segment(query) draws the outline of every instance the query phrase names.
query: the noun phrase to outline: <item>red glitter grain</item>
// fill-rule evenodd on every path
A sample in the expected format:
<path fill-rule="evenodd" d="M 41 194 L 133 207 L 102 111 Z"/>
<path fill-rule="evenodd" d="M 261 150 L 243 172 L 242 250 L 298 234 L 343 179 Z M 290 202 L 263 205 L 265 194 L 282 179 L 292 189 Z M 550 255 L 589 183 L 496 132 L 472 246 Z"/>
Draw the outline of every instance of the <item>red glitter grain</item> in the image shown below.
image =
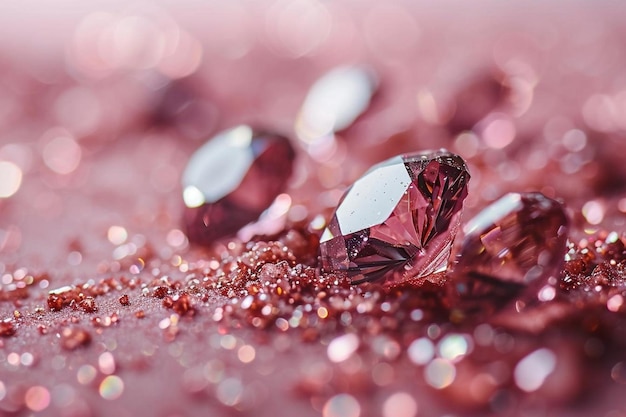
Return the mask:
<path fill-rule="evenodd" d="M 119 299 L 120 304 L 124 306 L 129 306 L 130 304 L 129 298 L 127 294 L 123 294 Z"/>
<path fill-rule="evenodd" d="M 16 331 L 16 329 L 13 323 L 9 321 L 0 321 L 0 337 L 9 337 L 15 335 Z"/>
<path fill-rule="evenodd" d="M 85 299 L 80 301 L 78 304 L 79 308 L 88 313 L 91 313 L 99 311 L 95 301 L 96 300 L 92 297 L 86 297 Z"/>

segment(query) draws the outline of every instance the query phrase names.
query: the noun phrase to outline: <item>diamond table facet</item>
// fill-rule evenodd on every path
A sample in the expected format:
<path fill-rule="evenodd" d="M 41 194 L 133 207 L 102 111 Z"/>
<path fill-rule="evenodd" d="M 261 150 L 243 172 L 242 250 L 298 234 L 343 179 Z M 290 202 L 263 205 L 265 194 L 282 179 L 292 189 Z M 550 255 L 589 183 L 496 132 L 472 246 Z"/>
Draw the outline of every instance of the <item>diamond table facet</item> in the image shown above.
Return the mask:
<path fill-rule="evenodd" d="M 347 273 L 353 284 L 375 281 L 390 285 L 420 278 L 445 270 L 455 235 L 460 223 L 460 218 L 470 176 L 464 160 L 459 156 L 442 149 L 397 156 L 372 167 L 346 191 L 321 238 L 320 246 L 322 267 L 328 271 L 341 271 Z"/>
<path fill-rule="evenodd" d="M 220 133 L 207 142 L 192 155 L 182 177 L 183 197 L 185 207 L 184 220 L 190 241 L 203 244 L 210 244 L 220 238 L 233 235 L 245 225 L 258 219 L 262 212 L 269 207 L 277 196 L 284 191 L 292 171 L 295 152 L 288 139 L 276 134 L 255 132 L 250 127 L 243 125 Z"/>

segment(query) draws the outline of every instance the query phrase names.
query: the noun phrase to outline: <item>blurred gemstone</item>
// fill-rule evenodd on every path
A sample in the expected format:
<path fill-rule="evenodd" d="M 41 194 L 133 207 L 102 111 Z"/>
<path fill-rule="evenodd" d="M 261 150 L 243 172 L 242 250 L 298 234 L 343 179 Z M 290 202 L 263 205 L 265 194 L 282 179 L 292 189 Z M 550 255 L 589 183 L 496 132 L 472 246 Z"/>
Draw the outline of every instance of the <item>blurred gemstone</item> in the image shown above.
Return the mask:
<path fill-rule="evenodd" d="M 247 126 L 240 126 L 220 133 L 200 148 L 191 158 L 183 174 L 182 183 L 185 208 L 184 219 L 190 241 L 203 244 L 209 244 L 220 238 L 233 235 L 243 226 L 258 219 L 262 212 L 269 207 L 277 196 L 284 191 L 292 171 L 295 152 L 288 139 L 277 134 L 256 132 Z"/>
<path fill-rule="evenodd" d="M 367 109 L 378 84 L 376 76 L 370 69 L 356 66 L 347 66 L 334 68 L 317 80 L 309 90 L 298 116 L 295 128 L 299 138 L 308 143 L 326 135 L 346 129 Z"/>
<path fill-rule="evenodd" d="M 472 79 L 457 92 L 455 99 L 455 110 L 453 116 L 448 122 L 448 127 L 451 132 L 455 134 L 463 131 L 472 129 L 478 122 L 505 102 L 510 92 L 508 88 L 504 85 L 505 78 L 502 74 L 496 73 L 486 73 Z"/>
<path fill-rule="evenodd" d="M 354 284 L 370 281 L 380 281 L 386 285 L 417 279 L 446 269 L 452 244 L 460 223 L 460 218 L 470 176 L 464 159 L 443 149 L 394 157 L 373 167 L 352 185 L 344 195 L 321 238 L 321 258 L 323 270 L 332 271 L 342 271 L 348 274 Z"/>
<path fill-rule="evenodd" d="M 485 306 L 479 304 L 485 299 L 490 306 L 500 307 L 530 286 L 539 288 L 547 284 L 550 277 L 556 277 L 562 266 L 566 249 L 568 222 L 562 204 L 539 193 L 509 193 L 487 207 L 465 225 L 463 229 L 465 235 L 456 264 L 452 268 L 451 278 L 453 283 L 453 307 L 467 310 L 478 309 L 483 310 Z"/>

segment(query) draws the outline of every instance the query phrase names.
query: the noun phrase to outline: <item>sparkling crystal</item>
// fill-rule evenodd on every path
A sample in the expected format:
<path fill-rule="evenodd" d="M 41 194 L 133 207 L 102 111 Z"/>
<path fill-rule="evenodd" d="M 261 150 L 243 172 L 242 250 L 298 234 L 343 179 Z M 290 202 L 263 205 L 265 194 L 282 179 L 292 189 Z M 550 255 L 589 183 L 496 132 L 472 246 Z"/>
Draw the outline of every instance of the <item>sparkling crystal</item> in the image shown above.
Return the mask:
<path fill-rule="evenodd" d="M 205 144 L 191 158 L 182 176 L 183 198 L 186 207 L 184 216 L 188 237 L 193 242 L 209 244 L 217 239 L 235 234 L 241 227 L 258 219 L 263 212 L 285 188 L 292 171 L 295 152 L 288 139 L 275 134 L 254 132 L 250 127 L 243 125 L 220 133 Z"/>
<path fill-rule="evenodd" d="M 316 81 L 309 91 L 300 111 L 297 119 L 295 128 L 299 138 L 306 142 L 311 142 L 318 138 L 347 128 L 366 110 L 377 87 L 377 78 L 370 69 L 356 66 L 346 66 L 333 69 Z"/>
<path fill-rule="evenodd" d="M 568 222 L 562 204 L 539 193 L 509 193 L 490 205 L 467 223 L 463 228 L 465 236 L 460 248 L 458 259 L 450 275 L 453 285 L 453 307 L 469 310 L 478 309 L 483 310 L 485 306 L 479 303 L 488 298 L 487 304 L 497 307 L 509 301 L 527 287 L 540 288 L 547 284 L 550 277 L 556 277 L 562 266 L 566 249 Z"/>
<path fill-rule="evenodd" d="M 464 161 L 461 157 L 443 149 L 394 157 L 373 167 L 352 185 L 344 195 L 321 238 L 321 259 L 324 270 L 343 271 L 349 275 L 354 284 L 379 280 L 387 285 L 420 278 L 446 269 L 453 240 L 460 223 L 460 218 L 470 176 Z"/>

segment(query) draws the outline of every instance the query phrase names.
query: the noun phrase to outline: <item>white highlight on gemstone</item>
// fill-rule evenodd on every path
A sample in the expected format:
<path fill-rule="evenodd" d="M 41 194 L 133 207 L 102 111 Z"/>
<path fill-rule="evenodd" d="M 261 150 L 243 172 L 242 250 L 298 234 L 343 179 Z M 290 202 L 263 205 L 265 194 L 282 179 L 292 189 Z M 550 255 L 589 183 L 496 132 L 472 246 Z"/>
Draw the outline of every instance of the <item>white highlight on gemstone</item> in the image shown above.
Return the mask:
<path fill-rule="evenodd" d="M 304 102 L 297 119 L 295 129 L 299 138 L 308 143 L 314 141 L 319 138 L 344 129 L 351 125 L 359 115 L 363 113 L 369 104 L 377 83 L 375 78 L 371 71 L 361 67 L 339 67 L 330 71 L 320 78 L 311 88 Z"/>
<path fill-rule="evenodd" d="M 182 177 L 183 193 L 183 198 L 186 205 L 191 208 L 197 207 L 205 203 L 214 203 L 234 189 L 243 179 L 254 159 L 253 153 L 249 151 L 234 151 L 238 148 L 248 148 L 253 138 L 253 130 L 248 126 L 242 125 L 220 133 L 196 151 L 191 157 Z M 238 169 L 232 169 L 233 166 L 241 167 Z M 200 189 L 196 184 L 200 184 Z"/>
<path fill-rule="evenodd" d="M 555 354 L 550 350 L 546 348 L 541 348 L 531 353 L 522 359 L 515 368 L 514 373 L 514 378 L 517 385 L 520 389 L 527 392 L 531 392 L 535 391 L 541 387 L 547 378 L 554 370 L 556 366 L 557 358 Z"/>
<path fill-rule="evenodd" d="M 337 208 L 336 215 L 342 234 L 347 235 L 383 223 L 391 214 L 406 191 L 406 184 L 410 183 L 411 179 L 401 157 L 401 155 L 385 162 L 386 166 L 378 165 L 358 179 L 348 192 L 341 205 Z M 383 184 L 385 192 L 381 194 L 381 187 L 373 187 L 372 184 Z M 323 235 L 321 242 L 327 240 Z M 368 210 L 363 210 L 363 207 L 368 207 Z"/>
<path fill-rule="evenodd" d="M 465 235 L 468 236 L 485 230 L 493 224 L 493 219 L 501 218 L 503 214 L 519 210 L 522 206 L 521 195 L 516 193 L 510 193 L 501 198 L 483 210 L 476 216 L 466 223 L 463 229 Z"/>
<path fill-rule="evenodd" d="M 187 207 L 192 208 L 199 207 L 205 203 L 205 199 L 203 194 L 201 190 L 194 186 L 186 186 L 183 191 L 183 199 Z"/>
<path fill-rule="evenodd" d="M 8 198 L 15 194 L 20 188 L 22 181 L 22 170 L 14 163 L 7 161 L 0 161 L 0 198 Z"/>
<path fill-rule="evenodd" d="M 359 341 L 358 337 L 354 334 L 350 333 L 345 335 L 340 336 L 332 340 L 329 344 L 327 350 L 327 354 L 330 360 L 336 363 L 344 361 L 350 358 L 359 347 Z"/>

